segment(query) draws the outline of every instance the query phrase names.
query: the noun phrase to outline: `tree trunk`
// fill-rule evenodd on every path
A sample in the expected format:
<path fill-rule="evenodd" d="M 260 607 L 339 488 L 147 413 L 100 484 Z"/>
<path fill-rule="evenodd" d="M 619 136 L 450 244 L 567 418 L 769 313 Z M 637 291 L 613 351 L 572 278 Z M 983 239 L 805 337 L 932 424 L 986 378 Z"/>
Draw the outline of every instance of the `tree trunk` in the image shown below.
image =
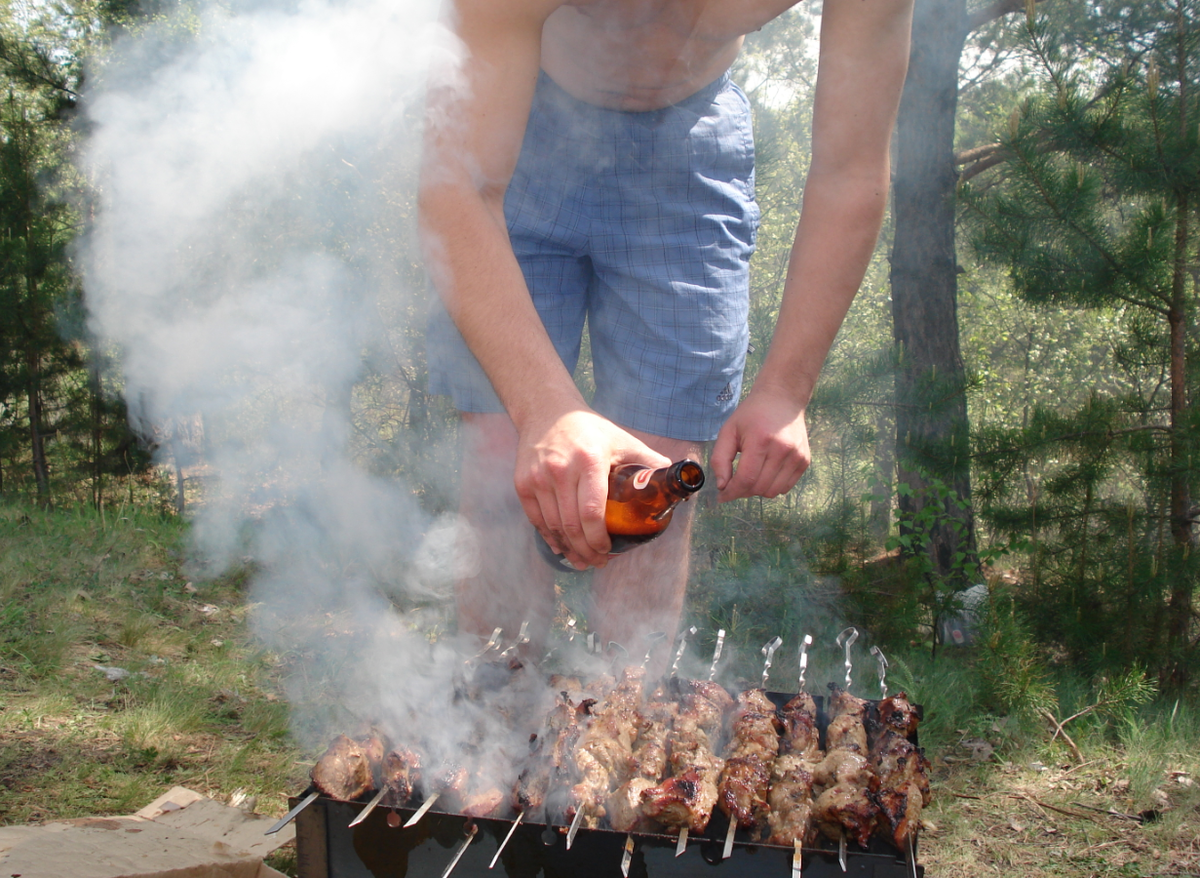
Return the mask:
<path fill-rule="evenodd" d="M 966 587 L 959 551 L 975 557 L 973 522 L 970 510 L 969 444 L 965 370 L 960 350 L 957 314 L 957 263 L 955 249 L 955 188 L 957 180 L 953 152 L 959 62 L 968 28 L 965 0 L 916 0 L 911 59 L 898 119 L 894 187 L 895 232 L 891 268 L 893 326 L 898 358 L 896 414 L 898 477 L 914 490 L 899 500 L 902 521 L 918 513 L 928 502 L 928 478 L 937 477 L 948 485 L 961 504 L 936 526 L 928 547 L 936 572 Z"/>
<path fill-rule="evenodd" d="M 1172 566 L 1167 625 L 1168 648 L 1171 659 L 1170 682 L 1178 687 L 1186 684 L 1192 623 L 1194 583 L 1190 556 L 1195 547 L 1190 492 L 1189 438 L 1184 435 L 1187 428 L 1186 350 L 1187 340 L 1186 298 L 1187 256 L 1189 229 L 1189 200 L 1186 194 L 1179 194 L 1176 205 L 1175 261 L 1171 305 L 1168 312 L 1170 342 L 1170 401 L 1171 445 L 1169 520 L 1173 547 L 1178 562 Z"/>
<path fill-rule="evenodd" d="M 45 449 L 45 438 L 43 428 L 43 409 L 40 384 L 40 360 L 36 353 L 30 352 L 26 358 L 28 373 L 28 410 L 32 465 L 35 478 L 38 505 L 45 509 L 51 506 L 47 459 Z"/>

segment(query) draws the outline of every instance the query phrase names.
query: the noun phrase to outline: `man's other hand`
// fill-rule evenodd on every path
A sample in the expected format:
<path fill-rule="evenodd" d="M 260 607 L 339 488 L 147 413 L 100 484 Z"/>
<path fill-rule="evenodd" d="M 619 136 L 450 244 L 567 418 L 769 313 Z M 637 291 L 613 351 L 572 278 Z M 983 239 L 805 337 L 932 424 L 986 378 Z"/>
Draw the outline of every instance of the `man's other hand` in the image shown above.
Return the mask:
<path fill-rule="evenodd" d="M 612 466 L 629 463 L 638 463 L 656 468 L 669 465 L 671 461 L 616 425 L 590 410 L 571 410 L 546 421 L 527 425 L 520 435 L 514 478 L 516 491 L 526 515 L 548 544 L 578 568 L 605 566 L 611 544 L 604 521 L 609 475 Z"/>
<path fill-rule="evenodd" d="M 804 412 L 785 392 L 775 392 L 756 385 L 723 426 L 713 447 L 710 465 L 716 478 L 719 502 L 754 496 L 772 498 L 787 492 L 795 485 L 809 466 L 811 458 Z"/>

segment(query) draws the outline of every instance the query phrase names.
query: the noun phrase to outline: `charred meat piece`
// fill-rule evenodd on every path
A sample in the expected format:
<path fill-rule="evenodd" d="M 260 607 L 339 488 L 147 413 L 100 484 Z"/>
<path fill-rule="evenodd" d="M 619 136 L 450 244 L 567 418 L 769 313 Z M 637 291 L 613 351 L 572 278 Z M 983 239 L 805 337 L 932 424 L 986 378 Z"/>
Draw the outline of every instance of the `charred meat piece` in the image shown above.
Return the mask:
<path fill-rule="evenodd" d="M 703 770 L 696 767 L 690 767 L 664 781 L 661 785 L 647 788 L 640 793 L 642 812 L 667 826 L 677 828 L 686 826 L 692 833 L 702 833 L 707 825 L 717 798 L 716 771 L 712 769 Z"/>
<path fill-rule="evenodd" d="M 765 816 L 772 767 L 779 750 L 779 732 L 781 728 L 774 705 L 760 688 L 741 692 L 737 700 L 725 762 L 719 781 L 718 800 L 723 811 L 742 828 L 751 828 Z"/>
<path fill-rule="evenodd" d="M 382 804 L 389 807 L 400 807 L 406 804 L 414 795 L 420 784 L 421 772 L 421 756 L 417 751 L 407 748 L 396 748 L 388 751 L 383 760 L 382 769 L 381 786 L 386 789 Z"/>
<path fill-rule="evenodd" d="M 910 703 L 905 692 L 900 692 L 879 702 L 876 711 L 877 716 L 866 721 L 873 740 L 889 733 L 905 738 L 912 738 L 916 733 L 921 717 L 921 710 Z"/>
<path fill-rule="evenodd" d="M 644 789 L 641 794 L 643 814 L 671 828 L 688 827 L 690 832 L 703 832 L 708 823 L 718 795 L 717 785 L 724 762 L 716 753 L 727 712 L 733 707 L 733 700 L 723 688 L 716 684 L 699 681 L 683 681 L 673 678 L 669 689 L 681 700 L 667 739 L 671 776 L 660 785 Z"/>
<path fill-rule="evenodd" d="M 372 765 L 372 755 L 378 752 L 382 757 L 382 745 L 375 736 L 356 740 L 344 735 L 339 735 L 332 742 L 313 768 L 310 775 L 313 783 L 324 795 L 342 801 L 351 801 L 376 788 L 375 779 L 378 762 Z"/>
<path fill-rule="evenodd" d="M 871 742 L 871 762 L 880 784 L 873 797 L 881 812 L 880 828 L 900 850 L 904 850 L 920 828 L 922 808 L 930 801 L 929 763 L 925 756 L 908 738 L 916 731 L 919 714 L 902 693 L 880 702 L 878 717 L 867 719 Z"/>

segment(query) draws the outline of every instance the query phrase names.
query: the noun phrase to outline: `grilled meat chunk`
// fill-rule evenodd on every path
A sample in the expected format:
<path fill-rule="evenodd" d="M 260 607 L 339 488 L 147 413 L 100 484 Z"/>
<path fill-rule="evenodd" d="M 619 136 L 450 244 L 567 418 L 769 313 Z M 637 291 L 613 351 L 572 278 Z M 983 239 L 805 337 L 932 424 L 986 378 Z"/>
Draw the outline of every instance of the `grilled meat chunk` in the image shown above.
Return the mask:
<path fill-rule="evenodd" d="M 691 833 L 702 833 L 707 825 L 717 798 L 717 770 L 690 767 L 666 780 L 660 785 L 644 789 L 640 795 L 643 813 L 657 820 L 665 826 L 676 828 L 687 827 Z"/>
<path fill-rule="evenodd" d="M 383 760 L 381 784 L 386 790 L 381 803 L 389 807 L 401 807 L 413 797 L 420 784 L 422 759 L 418 752 L 409 748 L 396 748 L 388 751 Z"/>
<path fill-rule="evenodd" d="M 864 847 L 868 844 L 879 814 L 879 808 L 872 796 L 879 788 L 878 778 L 868 761 L 867 737 L 864 722 L 867 712 L 868 702 L 853 696 L 831 683 L 831 706 L 835 713 L 826 731 L 827 756 L 813 771 L 813 780 L 818 793 L 815 798 L 813 816 L 822 832 L 831 839 L 838 840 L 844 832 Z"/>
<path fill-rule="evenodd" d="M 909 740 L 919 720 L 919 713 L 908 701 L 903 692 L 880 702 L 877 717 L 867 719 L 871 742 L 870 759 L 879 781 L 879 786 L 873 797 L 881 812 L 880 829 L 900 850 L 904 851 L 919 829 L 921 810 L 930 801 L 929 763 L 922 752 Z"/>
<path fill-rule="evenodd" d="M 633 747 L 640 720 L 638 712 L 643 696 L 645 668 L 626 668 L 620 681 L 593 710 L 591 721 L 581 737 L 574 754 L 574 761 L 579 780 L 571 789 L 569 813 L 572 817 L 580 810 L 585 811 L 582 826 L 595 829 L 606 815 L 605 804 L 610 794 L 629 778 L 633 762 Z"/>
<path fill-rule="evenodd" d="M 724 762 L 716 753 L 727 712 L 733 705 L 733 700 L 723 688 L 713 683 L 672 678 L 670 687 L 680 700 L 680 705 L 667 738 L 671 776 L 660 785 L 644 789 L 641 794 L 643 814 L 671 828 L 688 827 L 690 832 L 702 832 L 707 825 L 718 796 L 717 785 Z"/>
<path fill-rule="evenodd" d="M 326 751 L 313 767 L 310 776 L 313 783 L 324 795 L 342 801 L 351 801 L 376 788 L 375 784 L 378 760 L 372 766 L 372 757 L 377 753 L 382 757 L 382 745 L 378 738 L 373 736 L 356 740 L 344 735 L 339 735 L 331 743 Z"/>
<path fill-rule="evenodd" d="M 780 753 L 797 754 L 812 762 L 820 760 L 820 742 L 817 721 L 817 708 L 814 699 L 807 693 L 800 693 L 794 697 L 778 711 L 782 726 Z"/>
<path fill-rule="evenodd" d="M 723 811 L 742 828 L 752 828 L 765 814 L 772 767 L 778 753 L 780 724 L 773 704 L 761 688 L 743 691 L 738 697 L 724 767 L 720 776 L 718 791 L 718 801 Z"/>
<path fill-rule="evenodd" d="M 794 753 L 780 755 L 774 762 L 768 799 L 768 841 L 773 844 L 790 845 L 797 839 L 805 846 L 813 844 L 815 834 L 812 763 L 802 756 Z"/>

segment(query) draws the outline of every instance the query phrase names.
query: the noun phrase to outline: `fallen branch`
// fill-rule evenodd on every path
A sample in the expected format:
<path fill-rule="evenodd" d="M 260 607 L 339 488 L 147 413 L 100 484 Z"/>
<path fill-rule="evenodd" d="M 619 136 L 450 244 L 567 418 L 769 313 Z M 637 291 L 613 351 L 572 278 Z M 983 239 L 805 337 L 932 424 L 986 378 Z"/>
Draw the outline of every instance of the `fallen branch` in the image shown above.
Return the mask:
<path fill-rule="evenodd" d="M 1070 717 L 1060 723 L 1049 710 L 1040 707 L 1037 711 L 1054 726 L 1055 731 L 1051 740 L 1051 744 L 1060 734 L 1068 745 L 1075 756 L 1080 765 L 1085 764 L 1085 760 L 1077 745 L 1065 731 L 1063 726 L 1072 719 L 1077 718 L 1080 714 Z"/>

